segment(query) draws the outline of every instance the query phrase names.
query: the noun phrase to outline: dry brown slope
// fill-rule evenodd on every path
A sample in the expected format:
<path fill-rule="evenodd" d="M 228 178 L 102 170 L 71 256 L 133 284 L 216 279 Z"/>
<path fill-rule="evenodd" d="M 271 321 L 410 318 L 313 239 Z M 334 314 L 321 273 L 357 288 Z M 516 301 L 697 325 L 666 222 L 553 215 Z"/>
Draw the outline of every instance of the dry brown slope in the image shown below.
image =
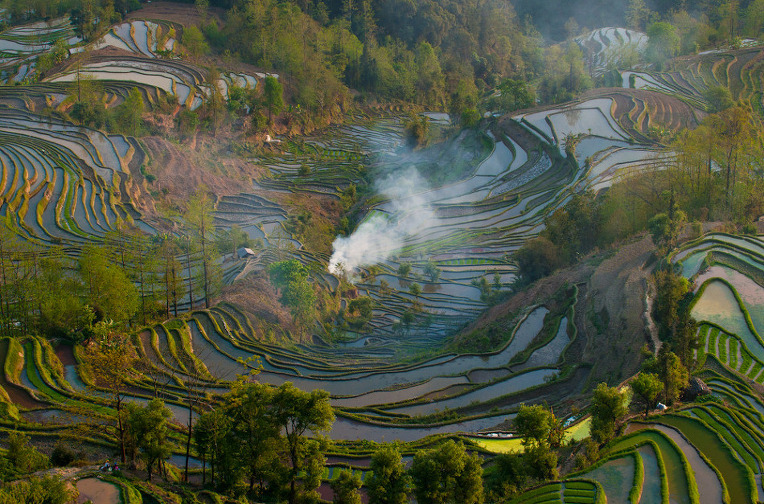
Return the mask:
<path fill-rule="evenodd" d="M 588 392 L 602 380 L 612 385 L 632 375 L 638 370 L 641 360 L 640 349 L 649 339 L 643 318 L 645 297 L 648 285 L 648 280 L 653 269 L 652 260 L 655 248 L 649 235 L 642 235 L 614 250 L 592 254 L 573 266 L 559 271 L 528 286 L 511 297 L 505 302 L 492 308 L 458 335 L 456 339 L 467 338 L 475 330 L 497 322 L 509 328 L 525 307 L 546 303 L 565 285 L 579 285 L 579 293 L 575 322 L 578 332 L 578 344 L 572 345 L 565 354 L 565 362 L 569 364 L 584 364 L 592 367 L 582 391 Z"/>

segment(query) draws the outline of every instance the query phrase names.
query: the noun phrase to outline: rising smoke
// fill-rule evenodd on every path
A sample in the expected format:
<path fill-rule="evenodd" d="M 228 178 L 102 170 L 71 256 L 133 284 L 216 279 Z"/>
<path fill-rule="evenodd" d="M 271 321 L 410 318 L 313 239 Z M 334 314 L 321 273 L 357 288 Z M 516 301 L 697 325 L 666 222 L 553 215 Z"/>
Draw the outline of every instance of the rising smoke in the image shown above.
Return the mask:
<path fill-rule="evenodd" d="M 414 235 L 437 224 L 437 219 L 427 197 L 428 185 L 415 168 L 410 168 L 397 171 L 378 181 L 375 185 L 376 192 L 390 200 L 379 208 L 386 213 L 377 213 L 365 221 L 348 237 L 338 237 L 333 244 L 333 253 L 329 263 L 329 271 L 333 274 L 347 273 L 352 276 L 362 266 L 377 264 L 388 259 L 401 249 L 407 237 Z"/>

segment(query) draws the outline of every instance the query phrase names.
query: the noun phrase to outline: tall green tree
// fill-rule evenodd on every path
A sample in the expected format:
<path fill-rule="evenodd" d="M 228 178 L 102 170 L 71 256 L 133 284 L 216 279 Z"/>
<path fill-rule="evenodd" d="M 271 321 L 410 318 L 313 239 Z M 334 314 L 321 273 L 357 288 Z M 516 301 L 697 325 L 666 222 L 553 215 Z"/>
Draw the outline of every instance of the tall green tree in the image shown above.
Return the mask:
<path fill-rule="evenodd" d="M 94 245 L 88 245 L 83 249 L 79 262 L 79 273 L 84 286 L 86 302 L 95 309 L 98 318 L 105 318 L 121 324 L 126 324 L 138 310 L 140 302 L 138 292 L 134 284 L 130 280 L 122 267 L 117 263 L 110 261 L 104 249 Z"/>
<path fill-rule="evenodd" d="M 264 80 L 264 97 L 265 105 L 268 110 L 269 116 L 269 121 L 272 122 L 272 118 L 274 114 L 278 115 L 284 107 L 283 92 L 283 86 L 276 77 L 268 75 Z"/>
<path fill-rule="evenodd" d="M 626 391 L 622 392 L 614 387 L 608 387 L 606 383 L 600 383 L 596 388 L 593 395 L 591 405 L 592 420 L 591 425 L 591 437 L 599 443 L 603 443 L 609 440 L 615 435 L 618 422 L 628 411 L 628 407 L 629 399 Z"/>
<path fill-rule="evenodd" d="M 275 389 L 272 400 L 273 416 L 275 423 L 283 434 L 285 440 L 287 454 L 290 465 L 288 499 L 289 504 L 295 504 L 298 500 L 298 475 L 301 470 L 306 470 L 306 476 L 303 481 L 303 492 L 313 491 L 321 481 L 311 481 L 307 476 L 311 474 L 312 464 L 316 459 L 316 443 L 309 443 L 305 435 L 309 432 L 316 436 L 330 429 L 334 420 L 334 414 L 330 404 L 328 392 L 321 390 L 314 390 L 310 392 L 304 392 L 296 388 L 289 381 Z M 309 488 L 314 483 L 315 487 Z"/>
<path fill-rule="evenodd" d="M 664 387 L 662 382 L 659 376 L 655 374 L 646 372 L 642 372 L 637 377 L 632 380 L 630 384 L 633 391 L 642 401 L 645 407 L 645 418 L 651 409 L 655 407 L 656 401 L 658 396 Z"/>
<path fill-rule="evenodd" d="M 682 363 L 680 359 L 675 353 L 668 350 L 665 344 L 659 352 L 657 361 L 658 373 L 664 385 L 663 389 L 665 402 L 670 405 L 677 401 L 685 387 L 687 386 L 689 378 L 689 373 L 686 367 Z"/>
<path fill-rule="evenodd" d="M 314 288 L 308 279 L 308 271 L 300 262 L 294 259 L 272 263 L 267 269 L 272 284 L 280 290 L 280 301 L 289 308 L 295 322 L 305 327 L 314 318 L 317 298 Z"/>
<path fill-rule="evenodd" d="M 654 63 L 659 70 L 663 68 L 664 64 L 670 59 L 677 55 L 680 48 L 680 38 L 674 26 L 669 23 L 664 21 L 652 23 L 647 29 L 648 41 L 645 51 L 645 55 L 650 62 Z"/>
<path fill-rule="evenodd" d="M 113 432 L 118 441 L 122 464 L 126 463 L 126 447 L 128 435 L 127 413 L 125 408 L 126 398 L 129 388 L 129 384 L 136 374 L 135 367 L 137 356 L 135 350 L 128 337 L 123 334 L 112 331 L 101 321 L 96 327 L 96 334 L 91 343 L 84 349 L 82 362 L 83 370 L 88 377 L 93 381 L 93 385 L 106 390 L 112 400 L 111 405 L 114 413 L 109 416 L 106 428 Z"/>
<path fill-rule="evenodd" d="M 235 458 L 244 471 L 244 477 L 251 495 L 262 496 L 265 490 L 262 486 L 255 495 L 255 483 L 260 484 L 269 478 L 268 473 L 273 465 L 278 447 L 277 442 L 279 435 L 278 427 L 273 416 L 273 408 L 274 389 L 268 385 L 257 383 L 246 383 L 236 382 L 230 393 L 225 396 L 223 414 L 231 422 L 228 434 L 232 439 L 228 442 L 239 448 Z"/>
<path fill-rule="evenodd" d="M 370 473 L 365 481 L 370 504 L 405 504 L 409 502 L 408 495 L 410 484 L 410 477 L 407 473 L 399 451 L 395 445 L 386 444 L 373 453 L 370 465 Z"/>
<path fill-rule="evenodd" d="M 480 458 L 476 453 L 469 454 L 465 449 L 463 444 L 449 440 L 434 448 L 416 453 L 410 470 L 414 487 L 414 493 L 419 504 L 482 504 L 484 499 L 482 475 L 483 471 Z"/>
<path fill-rule="evenodd" d="M 201 258 L 201 281 L 205 302 L 205 307 L 209 308 L 211 298 L 218 293 L 221 285 L 221 277 L 217 262 L 218 256 L 215 244 L 215 236 L 216 230 L 214 222 L 214 202 L 208 192 L 206 187 L 199 187 L 189 201 L 184 218 L 189 228 L 189 234 L 194 248 L 199 251 Z"/>
<path fill-rule="evenodd" d="M 204 34 L 200 31 L 198 27 L 192 25 L 184 28 L 181 41 L 183 46 L 194 61 L 198 61 L 203 56 L 209 52 L 209 45 L 205 39 Z"/>
<path fill-rule="evenodd" d="M 361 504 L 361 497 L 359 491 L 362 484 L 360 475 L 354 473 L 350 470 L 342 470 L 337 478 L 332 481 L 331 486 L 334 493 L 334 504 Z"/>
<path fill-rule="evenodd" d="M 145 406 L 140 406 L 134 403 L 129 403 L 127 409 L 127 424 L 141 458 L 145 463 L 148 481 L 151 481 L 155 464 L 163 462 L 172 454 L 172 444 L 169 439 L 169 428 L 168 421 L 172 416 L 172 412 L 165 405 L 161 399 L 154 398 Z"/>

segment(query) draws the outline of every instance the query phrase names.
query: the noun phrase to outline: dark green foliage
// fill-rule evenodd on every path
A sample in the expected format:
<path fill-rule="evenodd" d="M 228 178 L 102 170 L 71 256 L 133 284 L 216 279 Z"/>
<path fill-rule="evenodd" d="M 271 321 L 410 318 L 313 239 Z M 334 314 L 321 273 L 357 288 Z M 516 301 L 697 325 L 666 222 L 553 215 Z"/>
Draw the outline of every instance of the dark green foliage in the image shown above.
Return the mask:
<path fill-rule="evenodd" d="M 720 112 L 734 106 L 735 103 L 728 87 L 722 86 L 711 86 L 705 91 L 704 96 L 709 105 L 710 112 L 715 113 Z"/>
<path fill-rule="evenodd" d="M 299 261 L 293 259 L 272 263 L 267 269 L 271 281 L 279 290 L 281 294 L 280 300 L 285 306 L 289 307 L 295 321 L 306 323 L 312 318 L 315 313 L 316 294 L 312 285 L 308 280 L 308 271 Z"/>
<path fill-rule="evenodd" d="M 653 373 L 643 372 L 632 380 L 630 384 L 633 391 L 640 399 L 644 403 L 645 409 L 645 417 L 651 409 L 655 407 L 657 398 L 660 393 L 663 389 L 663 384 L 659 376 Z"/>
<path fill-rule="evenodd" d="M 540 481 L 546 481 L 558 478 L 557 464 L 558 466 L 558 458 L 557 453 L 544 444 L 539 444 L 528 447 L 524 455 L 524 460 L 526 464 L 526 470 L 528 475 Z"/>
<path fill-rule="evenodd" d="M 173 415 L 161 399 L 153 399 L 145 406 L 140 406 L 134 403 L 127 403 L 127 423 L 129 430 L 129 436 L 132 441 L 134 450 L 138 452 L 140 458 L 144 461 L 148 476 L 150 482 L 155 464 L 168 458 L 172 453 L 173 446 L 168 438 L 169 428 L 168 421 Z"/>
<path fill-rule="evenodd" d="M 514 424 L 518 435 L 523 437 L 523 442 L 526 447 L 533 445 L 539 445 L 543 444 L 548 446 L 559 447 L 561 441 L 561 437 L 559 423 L 553 412 L 540 405 L 527 406 L 523 405 L 518 412 L 514 420 Z"/>
<path fill-rule="evenodd" d="M 622 392 L 613 387 L 609 387 L 604 383 L 600 383 L 595 390 L 592 398 L 591 407 L 592 420 L 591 425 L 591 436 L 597 443 L 604 443 L 611 439 L 616 433 L 618 422 L 628 411 L 628 396 L 626 392 Z"/>
<path fill-rule="evenodd" d="M 4 480 L 8 480 L 47 468 L 49 464 L 48 457 L 41 453 L 34 447 L 29 444 L 30 438 L 22 433 L 15 432 L 10 433 L 7 439 L 8 448 L 5 454 L 0 454 L 0 479 Z"/>
<path fill-rule="evenodd" d="M 548 275 L 562 264 L 556 246 L 547 238 L 540 236 L 525 243 L 514 255 L 514 260 L 517 262 L 519 275 L 525 282 L 530 283 L 538 279 Z"/>
<path fill-rule="evenodd" d="M 675 27 L 669 23 L 665 22 L 657 22 L 652 24 L 648 27 L 647 34 L 649 38 L 645 52 L 646 58 L 657 66 L 660 70 L 668 60 L 677 54 L 680 48 L 680 39 Z"/>
<path fill-rule="evenodd" d="M 349 301 L 347 312 L 349 325 L 356 329 L 362 329 L 371 319 L 373 314 L 374 302 L 372 298 L 367 296 L 362 296 Z"/>
<path fill-rule="evenodd" d="M 54 447 L 50 457 L 50 462 L 52 466 L 57 467 L 63 467 L 67 466 L 75 460 L 76 455 L 72 449 L 60 443 Z"/>
<path fill-rule="evenodd" d="M 69 484 L 54 476 L 45 476 L 41 478 L 33 477 L 27 480 L 6 484 L 0 487 L 0 503 L 5 504 L 67 504 L 71 502 L 75 495 L 75 491 Z"/>
<path fill-rule="evenodd" d="M 366 479 L 365 483 L 369 497 L 369 504 L 405 504 L 409 501 L 407 496 L 411 481 L 410 477 L 407 473 L 399 451 L 394 445 L 384 445 L 373 454 L 370 465 L 371 472 Z"/>
<path fill-rule="evenodd" d="M 668 346 L 664 344 L 659 352 L 655 366 L 664 386 L 664 399 L 668 405 L 672 404 L 679 399 L 682 391 L 686 388 L 689 378 L 689 373 L 687 369 L 676 354 L 668 350 Z"/>
<path fill-rule="evenodd" d="M 604 240 L 603 226 L 605 217 L 602 200 L 591 192 L 575 195 L 564 207 L 557 210 L 544 220 L 545 228 L 538 238 L 529 241 L 515 253 L 514 257 L 518 264 L 520 275 L 527 283 L 549 274 L 556 268 L 566 266 L 575 262 L 583 255 L 591 251 Z"/>
<path fill-rule="evenodd" d="M 690 303 L 693 296 L 689 282 L 681 275 L 669 269 L 657 271 L 654 275 L 656 290 L 656 296 L 653 311 L 653 315 L 658 327 L 661 339 L 670 343 L 677 353 L 682 363 L 687 366 L 692 367 L 694 358 L 694 350 L 698 348 L 697 322 L 690 315 Z"/>
<path fill-rule="evenodd" d="M 284 107 L 283 94 L 283 88 L 280 82 L 274 76 L 266 76 L 265 80 L 264 97 L 265 105 L 269 113 L 269 120 L 272 120 L 273 113 L 274 114 L 278 115 Z"/>
<path fill-rule="evenodd" d="M 360 475 L 354 474 L 348 470 L 344 470 L 340 472 L 338 477 L 332 481 L 331 486 L 334 493 L 334 504 L 361 504 L 361 497 L 358 491 L 362 484 Z"/>
<path fill-rule="evenodd" d="M 493 97 L 489 100 L 489 106 L 493 109 L 507 112 L 532 107 L 535 102 L 535 94 L 533 90 L 529 88 L 527 83 L 520 80 L 506 79 L 497 87 L 498 95 Z"/>
<path fill-rule="evenodd" d="M 527 457 L 523 454 L 508 453 L 496 455 L 486 469 L 484 478 L 487 497 L 489 502 L 503 502 L 502 498 L 508 499 L 521 491 L 527 484 L 530 477 Z"/>
<path fill-rule="evenodd" d="M 316 435 L 331 428 L 334 416 L 325 391 L 302 392 L 288 382 L 277 388 L 263 384 L 238 381 L 224 398 L 220 406 L 201 416 L 194 428 L 194 440 L 202 459 L 211 463 L 211 480 L 222 490 L 233 490 L 243 485 L 250 496 L 260 498 L 287 500 L 291 503 L 315 498 L 325 461 L 322 454 L 322 442 L 306 439 L 308 432 Z"/>
<path fill-rule="evenodd" d="M 410 470 L 414 487 L 414 493 L 419 504 L 482 504 L 484 500 L 482 477 L 483 472 L 480 460 L 477 454 L 468 454 L 463 445 L 450 440 L 434 448 L 416 453 Z"/>

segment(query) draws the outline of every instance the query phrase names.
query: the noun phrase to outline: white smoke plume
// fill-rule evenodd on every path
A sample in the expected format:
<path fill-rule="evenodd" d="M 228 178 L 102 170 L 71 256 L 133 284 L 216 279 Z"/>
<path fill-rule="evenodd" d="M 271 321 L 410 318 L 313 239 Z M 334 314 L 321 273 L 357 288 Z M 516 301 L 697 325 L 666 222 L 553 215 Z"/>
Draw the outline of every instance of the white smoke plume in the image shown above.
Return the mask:
<path fill-rule="evenodd" d="M 364 222 L 348 237 L 338 237 L 333 244 L 333 253 L 329 263 L 329 272 L 335 274 L 346 273 L 352 275 L 362 266 L 377 264 L 388 259 L 404 245 L 406 238 L 436 225 L 437 219 L 426 196 L 429 189 L 427 182 L 421 177 L 414 167 L 396 171 L 375 184 L 376 191 L 390 199 L 381 207 L 387 214 L 376 214 Z"/>

